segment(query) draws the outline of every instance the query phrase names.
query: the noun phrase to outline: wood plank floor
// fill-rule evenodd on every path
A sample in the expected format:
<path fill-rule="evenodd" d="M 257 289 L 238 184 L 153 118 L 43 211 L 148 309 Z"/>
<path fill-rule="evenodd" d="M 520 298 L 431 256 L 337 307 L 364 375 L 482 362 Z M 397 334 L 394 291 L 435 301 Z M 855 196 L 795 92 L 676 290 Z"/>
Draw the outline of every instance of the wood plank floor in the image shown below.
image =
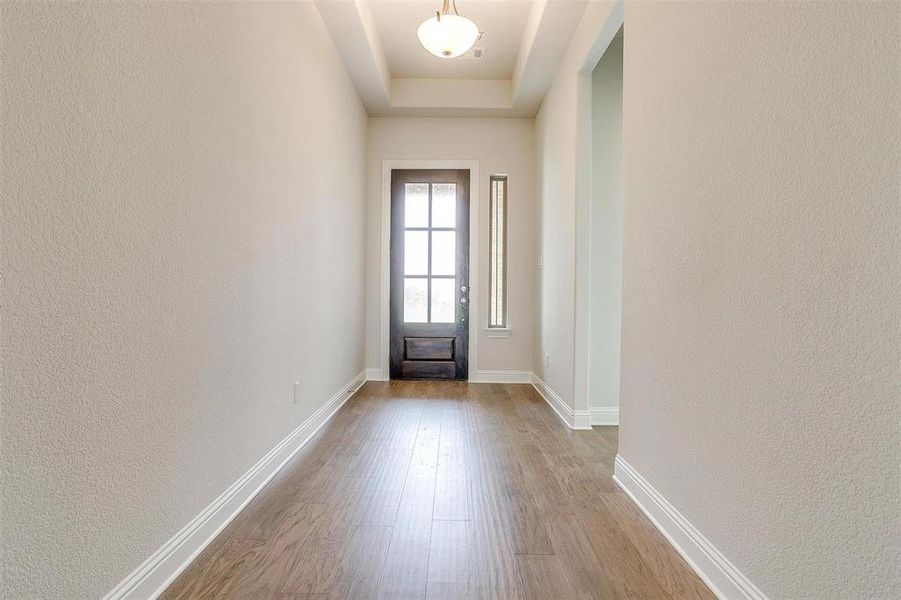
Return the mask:
<path fill-rule="evenodd" d="M 617 427 L 603 427 L 588 431 L 570 431 L 529 385 L 399 382 L 366 384 L 164 593 L 163 599 L 208 598 L 264 599 L 423 599 L 714 598 L 708 589 L 611 478 L 617 443 Z"/>

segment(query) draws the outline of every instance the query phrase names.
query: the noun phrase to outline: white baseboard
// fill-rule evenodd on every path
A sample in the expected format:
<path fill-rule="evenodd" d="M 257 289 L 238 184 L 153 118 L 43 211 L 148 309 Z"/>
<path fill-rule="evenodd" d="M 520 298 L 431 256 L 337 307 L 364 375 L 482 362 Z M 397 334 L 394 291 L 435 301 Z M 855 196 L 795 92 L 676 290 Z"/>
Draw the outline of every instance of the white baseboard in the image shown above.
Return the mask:
<path fill-rule="evenodd" d="M 470 378 L 470 382 L 475 383 L 497 383 L 520 384 L 529 384 L 532 380 L 532 375 L 531 371 L 495 370 L 478 370 L 476 374 L 475 378 Z"/>
<path fill-rule="evenodd" d="M 765 595 L 718 550 L 674 507 L 646 480 L 630 465 L 621 456 L 617 455 L 614 467 L 614 480 L 628 494 L 701 578 L 719 598 L 733 600 L 767 600 Z"/>
<path fill-rule="evenodd" d="M 104 597 L 104 600 L 145 600 L 157 598 L 268 482 L 365 381 L 365 372 L 362 372 L 344 386 L 319 409 L 271 450 L 248 471 Z"/>
<path fill-rule="evenodd" d="M 366 368 L 364 372 L 366 381 L 387 381 L 388 377 L 384 374 L 380 368 Z"/>
<path fill-rule="evenodd" d="M 596 407 L 589 409 L 590 416 L 589 414 L 590 425 L 595 426 L 619 426 L 619 409 L 614 407 Z"/>
<path fill-rule="evenodd" d="M 551 407 L 565 424 L 572 429 L 581 430 L 591 429 L 589 415 L 589 411 L 575 411 L 566 404 L 559 395 L 540 378 L 536 375 L 532 373 L 532 385 Z"/>

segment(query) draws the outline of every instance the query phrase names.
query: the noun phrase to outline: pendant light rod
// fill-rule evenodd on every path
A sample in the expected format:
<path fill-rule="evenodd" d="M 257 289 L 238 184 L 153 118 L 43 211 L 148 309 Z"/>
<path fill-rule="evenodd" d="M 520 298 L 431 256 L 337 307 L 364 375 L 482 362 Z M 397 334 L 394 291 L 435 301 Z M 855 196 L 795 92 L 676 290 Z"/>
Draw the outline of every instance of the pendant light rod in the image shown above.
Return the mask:
<path fill-rule="evenodd" d="M 459 16 L 458 10 L 456 6 L 455 0 L 443 0 L 442 10 L 436 12 L 436 18 L 440 21 L 442 15 L 447 15 L 452 6 L 453 14 Z"/>

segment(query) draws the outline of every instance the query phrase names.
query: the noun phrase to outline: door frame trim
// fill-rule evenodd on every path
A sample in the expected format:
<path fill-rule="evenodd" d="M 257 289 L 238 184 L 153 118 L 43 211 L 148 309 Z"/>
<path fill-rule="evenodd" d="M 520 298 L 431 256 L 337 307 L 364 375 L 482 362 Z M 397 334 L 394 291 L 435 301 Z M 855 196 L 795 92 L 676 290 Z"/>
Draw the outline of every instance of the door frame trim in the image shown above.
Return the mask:
<path fill-rule="evenodd" d="M 382 380 L 389 380 L 390 310 L 390 240 L 391 218 L 391 171 L 397 169 L 447 169 L 468 170 L 470 174 L 470 184 L 469 287 L 469 338 L 468 349 L 469 381 L 477 380 L 478 369 L 478 340 L 481 304 L 479 270 L 479 217 L 481 210 L 480 197 L 479 160 L 441 160 L 393 159 L 382 161 L 381 207 L 380 281 L 379 314 L 380 318 L 379 341 L 380 372 Z"/>

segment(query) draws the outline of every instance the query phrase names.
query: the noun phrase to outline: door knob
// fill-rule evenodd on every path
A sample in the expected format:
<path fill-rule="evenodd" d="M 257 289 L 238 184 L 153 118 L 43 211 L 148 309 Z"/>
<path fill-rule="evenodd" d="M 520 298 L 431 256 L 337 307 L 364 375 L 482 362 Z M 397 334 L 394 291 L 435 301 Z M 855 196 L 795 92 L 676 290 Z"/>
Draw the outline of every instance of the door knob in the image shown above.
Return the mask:
<path fill-rule="evenodd" d="M 467 298 L 465 297 L 461 297 L 460 299 L 460 303 L 462 304 L 466 304 L 467 302 Z"/>
<path fill-rule="evenodd" d="M 462 285 L 460 289 L 460 291 L 465 293 L 467 291 L 467 287 L 466 285 Z"/>

